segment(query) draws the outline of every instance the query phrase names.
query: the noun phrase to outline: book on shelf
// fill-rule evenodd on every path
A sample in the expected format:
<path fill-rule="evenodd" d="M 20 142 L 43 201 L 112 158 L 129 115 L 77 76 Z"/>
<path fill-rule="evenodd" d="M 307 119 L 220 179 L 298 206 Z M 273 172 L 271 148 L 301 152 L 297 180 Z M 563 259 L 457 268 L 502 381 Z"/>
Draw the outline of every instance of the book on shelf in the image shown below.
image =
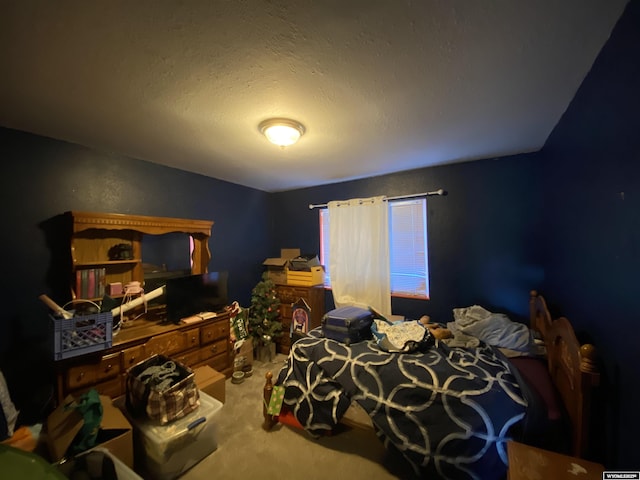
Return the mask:
<path fill-rule="evenodd" d="M 76 279 L 75 290 L 76 298 L 80 299 L 101 298 L 105 295 L 106 289 L 106 268 L 104 267 L 96 268 L 82 269 L 76 270 Z"/>
<path fill-rule="evenodd" d="M 74 293 L 75 291 L 75 298 L 81 298 L 82 290 L 82 270 L 76 270 L 75 275 L 76 273 L 76 279 L 75 288 Z"/>
<path fill-rule="evenodd" d="M 81 298 L 85 299 L 88 298 L 88 269 L 85 269 L 81 270 Z"/>
<path fill-rule="evenodd" d="M 98 273 L 96 284 L 97 289 L 96 294 L 97 292 L 97 297 L 101 298 L 105 295 L 106 289 L 106 268 L 102 267 L 97 269 Z"/>
<path fill-rule="evenodd" d="M 96 269 L 92 269 L 94 268 L 88 270 L 87 275 L 87 296 L 84 298 L 91 298 L 95 297 L 96 289 L 95 291 L 96 285 Z"/>

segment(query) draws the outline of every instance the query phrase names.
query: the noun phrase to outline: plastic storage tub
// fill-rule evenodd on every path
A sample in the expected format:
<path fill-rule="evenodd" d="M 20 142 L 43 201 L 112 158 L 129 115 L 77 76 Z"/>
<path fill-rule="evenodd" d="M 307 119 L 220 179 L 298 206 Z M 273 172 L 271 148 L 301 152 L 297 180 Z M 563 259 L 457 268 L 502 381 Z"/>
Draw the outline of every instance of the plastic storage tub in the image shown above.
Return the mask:
<path fill-rule="evenodd" d="M 62 478 L 67 479 L 109 479 L 114 478 L 112 474 L 112 470 L 104 464 L 102 457 L 108 457 L 112 462 L 115 472 L 115 478 L 118 480 L 144 480 L 108 450 L 102 447 L 97 447 L 80 454 L 66 462 L 57 466 L 61 472 Z M 86 460 L 82 463 L 82 457 Z"/>
<path fill-rule="evenodd" d="M 146 419 L 133 418 L 125 411 L 133 427 L 134 449 L 136 468 L 145 478 L 164 479 L 174 479 L 196 464 L 209 454 L 216 450 L 218 442 L 217 433 L 217 426 L 221 409 L 223 405 L 220 401 L 200 391 L 200 407 L 182 418 L 165 425 L 159 425 L 158 422 Z"/>

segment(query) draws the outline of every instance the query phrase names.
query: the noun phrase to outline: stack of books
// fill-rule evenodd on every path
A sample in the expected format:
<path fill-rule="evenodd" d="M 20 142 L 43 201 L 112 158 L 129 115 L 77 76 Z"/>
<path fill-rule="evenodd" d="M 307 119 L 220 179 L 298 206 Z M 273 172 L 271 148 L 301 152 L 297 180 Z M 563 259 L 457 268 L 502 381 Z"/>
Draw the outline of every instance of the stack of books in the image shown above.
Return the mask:
<path fill-rule="evenodd" d="M 105 280 L 106 270 L 103 266 L 102 268 L 92 268 L 76 270 L 76 286 L 75 290 L 76 298 L 88 299 L 91 298 L 102 298 L 105 294 Z"/>

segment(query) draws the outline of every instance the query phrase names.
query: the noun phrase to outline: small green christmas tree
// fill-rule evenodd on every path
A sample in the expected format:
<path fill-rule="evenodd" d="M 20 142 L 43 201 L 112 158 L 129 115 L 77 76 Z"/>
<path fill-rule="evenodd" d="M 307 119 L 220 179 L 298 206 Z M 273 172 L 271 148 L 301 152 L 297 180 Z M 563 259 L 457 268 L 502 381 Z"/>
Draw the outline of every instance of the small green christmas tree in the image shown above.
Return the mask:
<path fill-rule="evenodd" d="M 252 290 L 251 304 L 249 314 L 249 333 L 254 339 L 255 345 L 268 345 L 282 334 L 282 325 L 279 319 L 279 310 L 280 302 L 276 294 L 275 283 L 268 276 L 266 272 L 262 275 L 262 279 Z"/>

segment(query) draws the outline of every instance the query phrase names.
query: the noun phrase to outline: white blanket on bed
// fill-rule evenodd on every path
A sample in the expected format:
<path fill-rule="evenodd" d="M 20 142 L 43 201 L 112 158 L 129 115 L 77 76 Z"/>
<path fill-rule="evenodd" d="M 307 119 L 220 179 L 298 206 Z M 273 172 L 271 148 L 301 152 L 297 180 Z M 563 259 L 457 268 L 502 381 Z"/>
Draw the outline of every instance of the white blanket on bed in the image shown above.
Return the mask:
<path fill-rule="evenodd" d="M 524 324 L 511 321 L 505 314 L 493 313 L 478 305 L 474 305 L 469 307 L 453 309 L 454 322 L 450 322 L 446 325 L 454 334 L 458 332 L 475 337 L 492 346 L 514 350 L 521 352 L 530 352 L 534 345 L 533 337 L 529 328 Z"/>

